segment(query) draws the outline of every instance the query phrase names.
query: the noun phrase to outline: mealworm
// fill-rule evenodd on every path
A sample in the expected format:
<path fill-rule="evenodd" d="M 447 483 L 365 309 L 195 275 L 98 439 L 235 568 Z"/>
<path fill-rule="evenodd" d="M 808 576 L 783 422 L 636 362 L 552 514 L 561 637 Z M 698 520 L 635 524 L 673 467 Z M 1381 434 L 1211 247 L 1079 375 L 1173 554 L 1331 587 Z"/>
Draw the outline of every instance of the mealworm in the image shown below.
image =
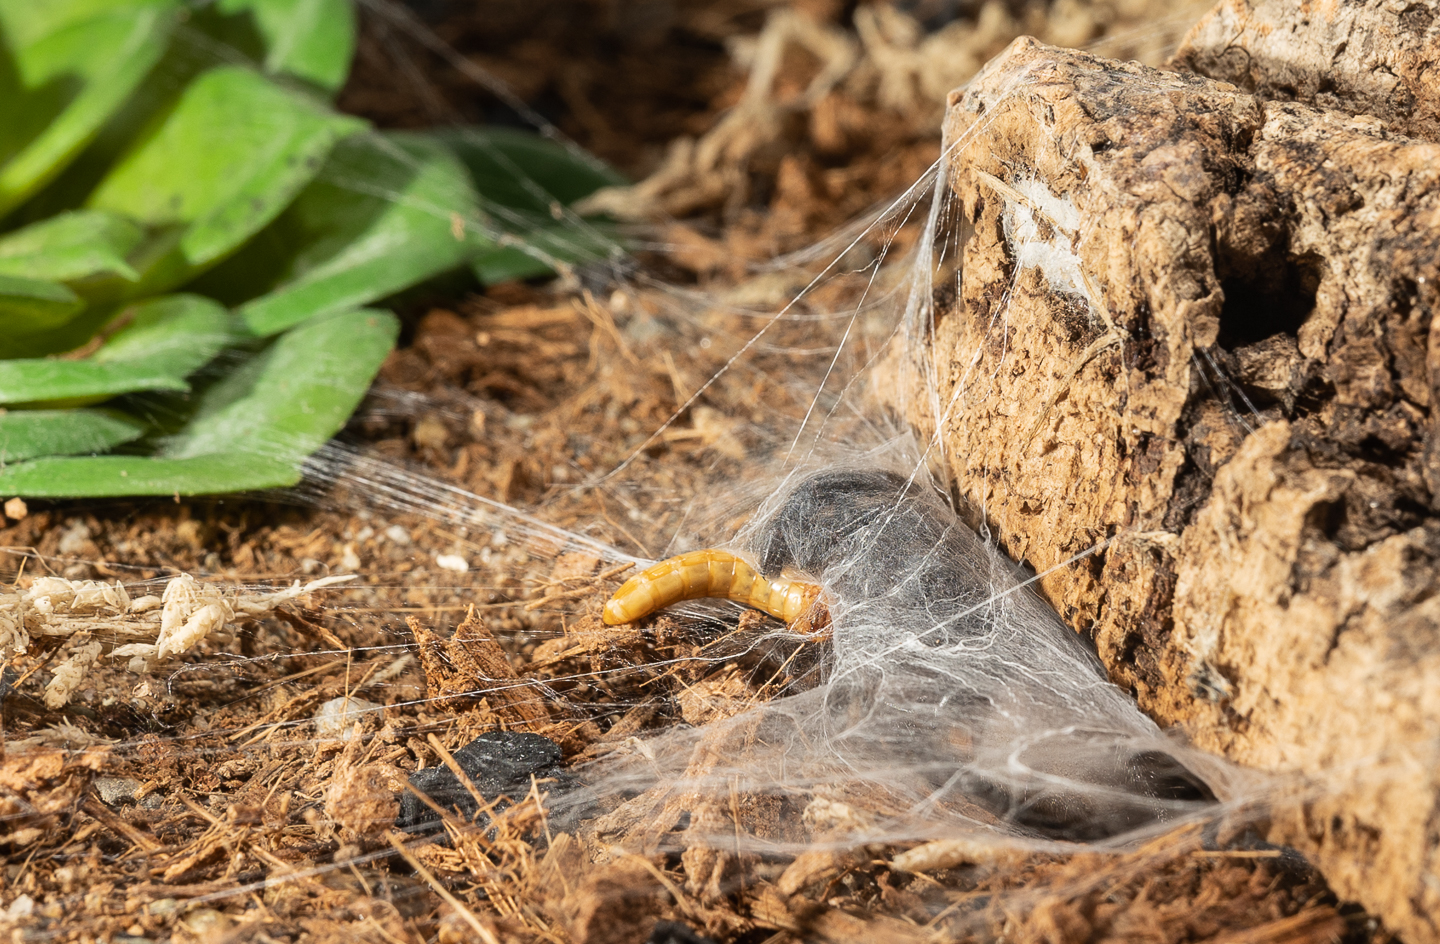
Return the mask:
<path fill-rule="evenodd" d="M 818 602 L 822 588 L 816 585 L 784 578 L 766 578 L 747 562 L 724 550 L 706 549 L 686 553 L 661 561 L 626 581 L 604 606 L 603 620 L 606 625 L 619 625 L 637 620 L 659 609 L 681 601 L 702 598 L 728 599 L 752 607 L 784 621 L 795 631 L 805 635 L 820 635 L 828 623 L 828 614 Z"/>

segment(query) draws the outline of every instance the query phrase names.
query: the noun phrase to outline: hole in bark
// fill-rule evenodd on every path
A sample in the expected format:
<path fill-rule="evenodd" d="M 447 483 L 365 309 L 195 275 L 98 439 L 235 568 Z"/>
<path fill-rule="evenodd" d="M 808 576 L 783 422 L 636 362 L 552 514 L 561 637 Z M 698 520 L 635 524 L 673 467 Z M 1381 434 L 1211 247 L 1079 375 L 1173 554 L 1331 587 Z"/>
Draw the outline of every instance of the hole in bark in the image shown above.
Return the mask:
<path fill-rule="evenodd" d="M 1125 633 L 1120 648 L 1118 658 L 1119 664 L 1135 667 L 1137 655 L 1146 640 L 1142 633 L 1133 629 Z M 1135 687 L 1132 684 L 1132 695 Z"/>
<path fill-rule="evenodd" d="M 932 329 L 938 326 L 956 307 L 958 300 L 958 288 L 954 278 L 940 280 L 934 287 L 932 291 Z"/>
<path fill-rule="evenodd" d="M 1327 539 L 1333 540 L 1347 520 L 1347 510 L 1344 501 L 1319 502 L 1310 509 L 1306 516 L 1306 524 L 1318 532 Z"/>
<path fill-rule="evenodd" d="M 1278 274 L 1257 267 L 1253 275 L 1235 275 L 1221 281 L 1224 300 L 1220 316 L 1219 345 L 1227 350 L 1258 342 L 1280 333 L 1294 336 L 1314 308 L 1319 283 L 1320 263 L 1318 259 L 1304 258 L 1286 266 Z"/>
<path fill-rule="evenodd" d="M 1186 457 L 1176 475 L 1173 494 L 1162 524 L 1164 529 L 1173 533 L 1180 533 L 1191 524 L 1200 507 L 1209 496 L 1213 483 L 1213 478 L 1205 473 L 1196 462 L 1191 450 L 1187 448 Z"/>

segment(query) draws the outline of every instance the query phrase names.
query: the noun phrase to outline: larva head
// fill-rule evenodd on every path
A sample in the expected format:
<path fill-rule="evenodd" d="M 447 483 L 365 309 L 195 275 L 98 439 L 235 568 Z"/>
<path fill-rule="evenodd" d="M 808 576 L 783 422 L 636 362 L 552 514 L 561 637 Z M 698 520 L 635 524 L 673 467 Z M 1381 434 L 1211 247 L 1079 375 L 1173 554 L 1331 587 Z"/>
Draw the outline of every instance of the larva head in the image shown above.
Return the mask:
<path fill-rule="evenodd" d="M 670 576 L 675 569 L 677 557 L 657 564 L 627 579 L 607 602 L 603 610 L 602 619 L 606 625 L 619 625 L 629 623 L 644 617 L 667 603 L 663 590 L 657 586 L 657 580 Z"/>
<path fill-rule="evenodd" d="M 602 615 L 602 620 L 605 625 L 621 625 L 632 621 L 635 617 L 630 614 L 622 601 L 619 593 L 606 602 Z"/>
<path fill-rule="evenodd" d="M 801 601 L 794 616 L 787 620 L 788 628 L 799 635 L 816 640 L 828 639 L 831 619 L 829 608 L 821 597 L 821 587 L 809 584 L 798 584 L 803 588 Z"/>

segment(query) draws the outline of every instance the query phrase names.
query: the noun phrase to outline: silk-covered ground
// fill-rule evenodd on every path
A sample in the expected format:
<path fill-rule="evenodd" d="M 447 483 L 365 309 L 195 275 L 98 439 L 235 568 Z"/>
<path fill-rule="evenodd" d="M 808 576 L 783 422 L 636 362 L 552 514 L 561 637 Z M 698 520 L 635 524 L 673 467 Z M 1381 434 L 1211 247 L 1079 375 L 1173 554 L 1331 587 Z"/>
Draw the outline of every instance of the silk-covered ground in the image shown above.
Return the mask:
<path fill-rule="evenodd" d="M 613 585 L 591 559 L 544 560 L 532 545 L 441 518 L 334 509 L 366 507 L 365 486 L 342 480 L 327 497 L 33 503 L 0 531 L 5 577 L 22 586 L 39 574 L 133 582 L 182 573 L 247 585 L 353 571 L 363 587 L 333 591 L 242 631 L 232 657 L 212 652 L 189 669 L 146 681 L 118 667 L 96 670 L 67 709 L 45 709 L 43 657 L 9 667 L 0 764 L 0 930 L 16 941 L 684 941 L 688 932 L 720 941 L 871 940 L 1151 941 L 1162 942 L 1386 940 L 1375 921 L 1336 900 L 1313 870 L 1282 852 L 1183 833 L 1123 856 L 977 855 L 952 868 L 916 876 L 888 869 L 889 849 L 752 863 L 734 891 L 718 899 L 690 894 L 680 858 L 590 865 L 563 841 L 548 842 L 533 807 L 518 806 L 497 831 L 397 854 L 389 841 L 397 782 L 494 726 L 546 733 L 573 759 L 594 756 L 623 738 L 768 696 L 764 676 L 649 667 L 704 643 L 676 624 L 596 639 L 587 620 Z M 647 555 L 655 553 L 626 521 L 668 513 L 665 496 L 694 489 L 702 463 L 745 463 L 716 412 L 696 407 L 639 458 L 651 489 L 630 508 L 598 489 L 574 494 L 564 486 L 623 462 L 721 362 L 721 351 L 679 365 L 634 350 L 615 320 L 660 303 L 643 288 L 618 293 L 588 275 L 572 288 L 558 283 L 441 289 L 404 303 L 407 332 L 343 440 L 422 473 Z M 872 17 L 857 76 L 794 108 L 777 135 L 656 195 L 641 271 L 673 287 L 732 288 L 752 275 L 751 265 L 814 243 L 869 206 L 906 188 L 939 154 L 940 99 L 913 72 L 982 63 L 1022 30 L 1067 45 L 1119 35 L 1105 53 L 1157 60 L 1185 23 L 1157 21 L 1172 5 L 1148 0 L 991 5 L 918 1 Z M 427 26 L 582 144 L 639 180 L 665 165 L 672 141 L 703 136 L 743 97 L 747 76 L 728 51 L 784 8 L 853 34 L 854 4 L 812 2 L 572 3 L 416 3 Z M 493 95 L 371 13 L 342 106 L 388 127 L 516 119 Z M 363 742 L 320 741 L 307 723 L 321 703 L 349 692 L 387 707 Z M 465 698 L 464 658 L 502 658 L 486 671 L 548 681 L 548 694 Z M 823 64 L 817 54 L 797 50 L 780 61 L 772 96 L 800 96 Z M 705 402 L 739 404 L 760 395 L 725 378 Z M 462 644 L 449 639 L 473 606 L 478 617 Z M 453 555 L 467 561 L 462 573 L 437 562 Z"/>

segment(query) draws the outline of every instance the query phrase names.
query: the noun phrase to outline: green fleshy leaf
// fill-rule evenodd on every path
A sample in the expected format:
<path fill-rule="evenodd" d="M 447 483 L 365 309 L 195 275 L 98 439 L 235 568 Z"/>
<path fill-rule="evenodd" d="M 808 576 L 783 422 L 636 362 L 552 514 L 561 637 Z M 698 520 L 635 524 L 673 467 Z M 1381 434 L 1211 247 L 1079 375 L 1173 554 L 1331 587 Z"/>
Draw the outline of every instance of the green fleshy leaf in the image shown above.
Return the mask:
<path fill-rule="evenodd" d="M 603 187 L 629 183 L 623 176 L 589 155 L 578 155 L 562 145 L 533 133 L 507 128 L 456 128 L 429 132 L 428 136 L 450 148 L 465 165 L 477 190 L 485 203 L 543 215 L 551 214 L 555 206 L 567 206 Z"/>
<path fill-rule="evenodd" d="M 120 394 L 140 390 L 184 390 L 189 388 L 184 380 L 145 365 L 119 364 L 20 359 L 0 362 L 0 403 L 13 405 L 67 407 L 99 402 Z"/>
<path fill-rule="evenodd" d="M 237 310 L 251 332 L 263 336 L 279 332 L 308 318 L 369 303 L 463 264 L 475 247 L 464 235 L 463 221 L 478 214 L 475 196 L 464 170 L 447 150 L 429 141 L 403 134 L 357 136 L 339 144 L 319 176 L 268 229 L 197 287 L 232 304 L 253 298 Z M 269 292 L 254 299 L 256 289 Z"/>
<path fill-rule="evenodd" d="M 130 313 L 131 321 L 85 360 L 27 359 L 0 361 L 0 404 L 78 405 L 140 390 L 188 390 L 185 377 L 210 361 L 231 337 L 229 313 L 212 301 L 192 294 L 163 297 L 137 306 Z"/>
<path fill-rule="evenodd" d="M 68 322 L 84 308 L 84 303 L 75 292 L 63 285 L 50 280 L 0 274 L 0 321 L 10 334 L 26 334 L 54 328 Z"/>
<path fill-rule="evenodd" d="M 155 266 L 163 275 L 146 274 L 146 289 L 155 290 L 225 257 L 271 221 L 315 175 L 337 139 L 365 127 L 360 120 L 337 115 L 303 95 L 282 88 L 253 71 L 237 67 L 219 67 L 194 80 L 162 123 L 141 139 L 100 184 L 87 202 L 89 207 L 124 214 L 153 227 L 184 227 L 175 250 L 183 267 L 178 274 L 161 262 Z"/>
<path fill-rule="evenodd" d="M 137 7 L 156 5 L 142 0 L 48 0 L 36 3 L 25 3 L 8 0 L 0 6 L 0 27 L 8 38 L 8 45 L 16 50 L 28 48 L 50 36 L 98 17 L 120 13 L 133 14 Z"/>
<path fill-rule="evenodd" d="M 22 358 L 39 358 L 61 356 L 85 345 L 107 324 L 111 322 L 120 309 L 115 305 L 79 307 L 87 301 L 76 292 L 78 312 L 70 315 L 57 325 L 27 333 L 17 328 L 9 332 L 0 332 L 0 360 Z"/>
<path fill-rule="evenodd" d="M 361 310 L 338 313 L 311 321 L 280 336 L 200 396 L 201 404 L 184 430 L 167 441 L 157 456 L 50 457 L 9 464 L 0 470 L 0 493 L 33 497 L 95 497 L 125 495 L 211 494 L 290 486 L 299 481 L 304 460 L 341 429 L 363 396 L 398 335 L 398 321 L 388 312 Z"/>
<path fill-rule="evenodd" d="M 139 226 L 124 217 L 99 211 L 77 211 L 56 216 L 0 237 L 0 274 L 63 282 L 69 282 L 100 274 L 111 274 L 133 281 L 139 276 L 125 258 L 140 242 L 143 234 Z"/>
<path fill-rule="evenodd" d="M 175 376 L 184 377 L 208 363 L 232 336 L 230 318 L 223 308 L 210 300 L 193 294 L 177 294 L 151 300 L 135 306 L 129 313 L 130 320 L 90 357 L 91 362 L 104 364 L 143 363 Z"/>
<path fill-rule="evenodd" d="M 332 437 L 353 413 L 398 335 L 398 320 L 389 312 L 361 309 L 321 316 L 284 333 L 242 367 L 202 394 L 197 410 L 184 431 L 165 444 L 162 453 L 173 458 L 241 449 L 298 463 Z"/>
<path fill-rule="evenodd" d="M 551 274 L 558 263 L 574 263 L 603 260 L 619 249 L 621 244 L 611 234 L 609 225 L 592 221 L 585 228 L 538 219 L 511 215 L 506 224 L 515 229 L 502 240 L 523 243 L 525 248 L 510 244 L 480 251 L 472 258 L 471 267 L 478 280 L 487 285 L 509 280 L 530 278 Z"/>
<path fill-rule="evenodd" d="M 186 458 L 160 458 L 140 456 L 49 457 L 11 464 L 0 470 L 0 493 L 28 497 L 92 497 L 158 495 L 193 495 L 244 491 L 293 485 L 300 480 L 298 465 L 237 451 Z"/>
<path fill-rule="evenodd" d="M 0 216 L 7 212 L 51 180 L 95 137 L 104 123 L 117 112 L 163 54 L 176 19 L 177 5 L 173 0 L 132 0 L 125 2 L 81 2 L 60 0 L 32 3 L 17 0 L 0 4 L 0 48 L 0 72 L 0 101 L 4 102 L 4 120 L 0 122 Z"/>
<path fill-rule="evenodd" d="M 605 225 L 592 223 L 589 231 L 564 221 L 565 207 L 603 187 L 627 183 L 622 176 L 593 157 L 581 154 L 531 132 L 501 128 L 455 128 L 424 133 L 428 137 L 445 145 L 463 161 L 479 194 L 488 225 L 499 233 L 491 233 L 491 245 L 479 245 L 471 263 L 472 272 L 485 284 L 552 274 L 555 263 L 603 259 L 620 246 Z"/>
<path fill-rule="evenodd" d="M 0 465 L 45 456 L 64 456 L 104 452 L 136 439 L 146 432 L 145 424 L 116 412 L 99 410 L 11 410 L 0 413 Z"/>
<path fill-rule="evenodd" d="M 263 65 L 267 73 L 285 73 L 312 83 L 330 92 L 337 92 L 347 77 L 356 42 L 356 23 L 353 9 L 348 0 L 219 0 L 216 6 L 220 13 L 231 15 L 250 12 L 263 46 Z"/>
<path fill-rule="evenodd" d="M 233 51 L 209 40 L 194 28 L 199 11 L 186 10 L 183 29 L 178 37 L 174 35 L 159 60 L 119 107 L 101 126 L 93 138 L 57 176 L 17 208 L 13 220 L 20 224 L 37 222 L 64 211 L 80 208 L 99 184 L 142 136 L 153 133 L 157 124 L 172 111 L 180 97 L 199 75 L 218 66 L 233 65 Z"/>
<path fill-rule="evenodd" d="M 553 274 L 553 267 L 547 262 L 514 247 L 501 247 L 480 252 L 471 262 L 471 268 L 478 281 L 485 285 L 491 285 L 507 281 L 529 279 Z"/>
<path fill-rule="evenodd" d="M 80 347 L 114 316 L 118 306 L 116 301 L 139 276 L 126 258 L 144 238 L 139 226 L 122 216 L 98 211 L 76 211 L 57 215 L 0 237 L 0 283 L 8 276 L 44 280 L 44 304 L 37 307 L 33 297 L 23 305 L 0 289 L 0 319 L 8 330 L 0 332 L 0 357 L 40 357 Z"/>

